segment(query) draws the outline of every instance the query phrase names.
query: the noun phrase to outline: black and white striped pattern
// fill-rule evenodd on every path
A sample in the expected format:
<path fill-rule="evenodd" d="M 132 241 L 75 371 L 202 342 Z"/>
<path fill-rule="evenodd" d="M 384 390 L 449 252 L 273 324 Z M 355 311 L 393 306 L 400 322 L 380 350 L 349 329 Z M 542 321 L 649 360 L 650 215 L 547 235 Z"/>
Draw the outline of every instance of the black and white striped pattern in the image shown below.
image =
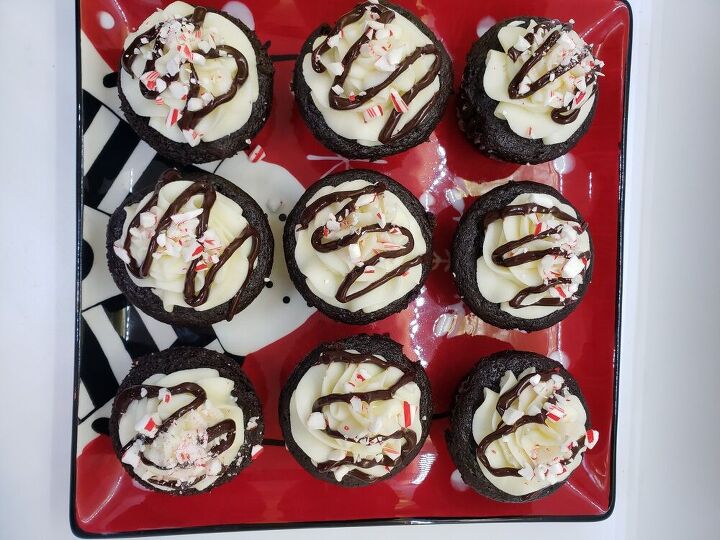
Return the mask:
<path fill-rule="evenodd" d="M 83 89 L 82 97 L 83 157 L 83 222 L 81 304 L 79 366 L 77 451 L 81 452 L 85 445 L 106 428 L 111 402 L 121 381 L 128 372 L 133 358 L 169 348 L 190 345 L 216 350 L 242 363 L 245 356 L 231 353 L 221 342 L 224 336 L 231 350 L 246 354 L 270 343 L 296 328 L 313 312 L 295 290 L 283 264 L 275 264 L 267 287 L 252 306 L 237 316 L 233 323 L 219 323 L 213 327 L 193 329 L 170 325 L 157 321 L 131 305 L 114 283 L 106 262 L 106 230 L 109 217 L 122 203 L 131 191 L 144 190 L 153 186 L 162 172 L 173 166 L 137 136 L 121 116 L 116 90 L 117 77 L 110 71 L 86 38 L 82 36 Z M 250 164 L 244 155 L 229 159 L 200 165 L 194 168 L 218 173 L 241 186 L 262 205 L 270 198 L 281 197 L 290 208 L 303 191 L 298 181 L 283 168 L 267 163 Z M 270 217 L 276 244 L 275 261 L 281 260 L 282 213 Z M 262 321 L 267 319 L 267 312 L 283 308 L 285 316 L 270 330 Z M 240 338 L 235 324 L 252 330 Z"/>
<path fill-rule="evenodd" d="M 80 334 L 80 376 L 78 421 L 82 423 L 95 418 L 97 412 L 113 398 L 121 381 L 130 369 L 131 359 L 172 347 L 191 345 L 211 348 L 225 353 L 212 328 L 192 329 L 161 323 L 134 307 L 116 287 L 105 262 L 105 235 L 109 216 L 123 201 L 130 191 L 143 190 L 153 186 L 161 172 L 173 166 L 139 138 L 124 120 L 84 89 L 82 94 L 84 143 L 83 148 L 83 198 L 84 206 L 82 276 L 82 310 Z"/>

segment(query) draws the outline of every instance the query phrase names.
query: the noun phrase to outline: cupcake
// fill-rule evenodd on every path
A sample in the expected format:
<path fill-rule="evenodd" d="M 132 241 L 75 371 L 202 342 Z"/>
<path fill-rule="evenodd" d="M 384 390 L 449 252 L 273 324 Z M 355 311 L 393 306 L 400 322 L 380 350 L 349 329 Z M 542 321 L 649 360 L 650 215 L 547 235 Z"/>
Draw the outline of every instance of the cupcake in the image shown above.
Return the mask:
<path fill-rule="evenodd" d="M 404 151 L 426 141 L 442 115 L 452 88 L 453 77 L 451 61 L 443 45 L 432 32 L 412 13 L 386 2 L 369 1 L 360 4 L 344 15 L 332 26 L 324 24 L 312 33 L 303 46 L 295 67 L 292 86 L 299 109 L 308 126 L 318 140 L 330 149 L 349 158 L 366 158 L 372 160 Z"/>
<path fill-rule="evenodd" d="M 317 478 L 346 487 L 359 487 L 390 478 L 407 466 L 419 452 L 428 434 L 432 413 L 432 404 L 429 381 L 421 365 L 405 357 L 399 344 L 384 336 L 358 335 L 338 341 L 321 345 L 309 354 L 294 370 L 282 390 L 279 406 L 279 418 L 287 448 L 302 467 Z"/>
<path fill-rule="evenodd" d="M 124 42 L 118 88 L 122 109 L 128 122 L 141 138 L 162 155 L 181 164 L 206 162 L 230 157 L 249 145 L 249 140 L 259 132 L 269 115 L 272 97 L 273 67 L 265 48 L 261 45 L 255 33 L 239 20 L 223 12 L 174 1 L 164 9 L 155 11 Z"/>
<path fill-rule="evenodd" d="M 263 422 L 260 404 L 251 384 L 235 362 L 218 353 L 204 349 L 187 347 L 171 349 L 134 360 L 131 370 L 120 386 L 112 406 L 109 428 L 114 450 L 126 470 L 137 482 L 150 489 L 176 495 L 190 495 L 208 491 L 232 479 L 251 462 L 252 455 L 260 449 L 263 433 Z"/>
<path fill-rule="evenodd" d="M 577 306 L 584 295 L 591 280 L 593 264 L 593 245 L 587 224 L 577 210 L 557 191 L 548 185 L 525 181 L 504 184 L 481 196 L 462 217 L 453 242 L 451 257 L 452 272 L 460 296 L 473 312 L 485 321 L 500 328 L 534 331 L 550 327 L 567 317 Z"/>
<path fill-rule="evenodd" d="M 418 294 L 429 272 L 431 263 L 433 218 L 407 189 L 388 177 L 373 171 L 357 169 L 327 176 L 310 187 L 300 199 L 287 219 L 284 232 L 284 250 L 290 277 L 305 300 L 333 319 L 350 324 L 365 324 L 382 319 L 405 308 Z"/>
<path fill-rule="evenodd" d="M 273 239 L 267 218 L 257 203 L 246 193 L 225 179 L 206 172 L 181 173 L 173 169 L 162 174 L 156 186 L 150 190 L 131 193 L 109 219 L 107 234 L 107 256 L 110 272 L 118 287 L 134 305 L 153 317 L 169 324 L 196 326 L 206 326 L 232 317 L 250 304 L 261 291 L 271 270 L 273 258 Z"/>
<path fill-rule="evenodd" d="M 588 130 L 597 105 L 598 81 L 604 63 L 595 58 L 589 45 L 573 30 L 573 20 L 568 23 L 536 17 L 518 17 L 502 21 L 491 28 L 473 45 L 468 55 L 459 95 L 457 112 L 460 127 L 470 142 L 488 156 L 511 162 L 534 164 L 552 160 L 568 152 Z"/>
<path fill-rule="evenodd" d="M 451 415 L 451 427 L 447 435 L 449 450 L 464 482 L 482 495 L 501 502 L 526 502 L 544 497 L 556 491 L 582 463 L 584 452 L 594 447 L 598 439 L 598 432 L 591 429 L 586 404 L 577 383 L 561 364 L 543 356 L 527 352 L 503 351 L 482 359 L 461 383 Z"/>

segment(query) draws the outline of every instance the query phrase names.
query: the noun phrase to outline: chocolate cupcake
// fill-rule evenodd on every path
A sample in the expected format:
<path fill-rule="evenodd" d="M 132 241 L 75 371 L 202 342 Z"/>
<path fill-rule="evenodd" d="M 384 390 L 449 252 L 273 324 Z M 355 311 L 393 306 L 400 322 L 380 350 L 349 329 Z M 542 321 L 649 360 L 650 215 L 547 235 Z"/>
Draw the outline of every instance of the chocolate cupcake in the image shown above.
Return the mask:
<path fill-rule="evenodd" d="M 218 176 L 203 172 L 181 173 L 172 169 L 162 174 L 154 189 L 131 193 L 109 219 L 107 234 L 107 256 L 110 272 L 117 285 L 133 304 L 156 319 L 171 324 L 197 326 L 209 325 L 232 317 L 250 304 L 261 291 L 271 270 L 273 258 L 273 238 L 266 215 L 251 197 L 232 183 Z"/>
<path fill-rule="evenodd" d="M 432 413 L 432 404 L 429 380 L 420 364 L 407 359 L 398 343 L 379 335 L 357 335 L 339 341 L 323 344 L 310 353 L 294 370 L 282 390 L 279 406 L 279 417 L 287 448 L 303 468 L 317 478 L 346 487 L 361 487 L 392 477 L 408 465 L 420 451 L 428 434 Z"/>
<path fill-rule="evenodd" d="M 568 23 L 536 17 L 515 17 L 496 24 L 477 40 L 469 52 L 460 90 L 457 110 L 460 127 L 470 142 L 488 156 L 511 162 L 536 164 L 554 159 L 568 152 L 588 130 L 597 105 L 599 76 L 604 63 L 594 57 L 590 47 L 573 29 L 573 20 Z"/>
<path fill-rule="evenodd" d="M 223 12 L 174 1 L 164 9 L 155 11 L 125 40 L 118 87 L 122 109 L 128 122 L 141 138 L 161 154 L 181 164 L 206 162 L 230 157 L 248 146 L 249 140 L 257 134 L 269 116 L 272 98 L 273 67 L 265 48 L 261 45 L 255 33 L 239 20 Z"/>
<path fill-rule="evenodd" d="M 593 245 L 587 224 L 577 210 L 558 192 L 550 186 L 533 182 L 523 181 L 504 184 L 481 196 L 462 217 L 452 247 L 451 266 L 454 279 L 461 298 L 481 319 L 500 328 L 534 331 L 550 327 L 567 317 L 577 306 L 584 295 L 591 280 L 593 264 Z"/>
<path fill-rule="evenodd" d="M 156 491 L 177 495 L 190 495 L 208 491 L 232 479 L 251 462 L 252 455 L 262 447 L 263 427 L 261 407 L 251 383 L 235 362 L 218 353 L 204 349 L 187 347 L 168 350 L 137 359 L 133 363 L 133 367 L 121 384 L 113 404 L 109 426 L 114 450 L 127 472 L 142 485 Z"/>
<path fill-rule="evenodd" d="M 431 31 L 412 13 L 386 2 L 369 1 L 361 3 L 331 26 L 325 23 L 312 33 L 303 46 L 297 61 L 292 85 L 301 114 L 317 139 L 330 149 L 347 157 L 375 159 L 401 152 L 426 141 L 442 115 L 452 88 L 453 77 L 451 61 L 444 46 Z"/>
<path fill-rule="evenodd" d="M 358 169 L 328 176 L 312 185 L 300 199 L 288 217 L 284 232 L 284 250 L 289 273 L 297 289 L 308 302 L 333 319 L 350 324 L 368 324 L 400 311 L 418 294 L 430 269 L 432 246 L 433 217 L 424 210 L 417 199 L 405 188 L 387 176 L 368 170 Z"/>
<path fill-rule="evenodd" d="M 580 465 L 585 451 L 594 447 L 598 439 L 598 432 L 591 429 L 586 404 L 577 383 L 561 364 L 543 356 L 529 352 L 503 351 L 482 359 L 461 383 L 451 415 L 451 429 L 447 433 L 449 450 L 464 482 L 482 495 L 501 502 L 526 502 L 544 497 L 556 491 Z"/>

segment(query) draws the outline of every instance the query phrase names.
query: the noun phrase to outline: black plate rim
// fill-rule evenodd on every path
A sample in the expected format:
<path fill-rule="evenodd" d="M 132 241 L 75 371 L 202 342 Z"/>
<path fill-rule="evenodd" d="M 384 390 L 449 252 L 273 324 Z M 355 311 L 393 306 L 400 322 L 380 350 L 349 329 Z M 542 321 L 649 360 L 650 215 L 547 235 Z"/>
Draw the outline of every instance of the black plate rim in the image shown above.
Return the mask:
<path fill-rule="evenodd" d="M 76 471 L 78 394 L 79 389 L 81 298 L 82 266 L 83 194 L 83 158 L 81 42 L 81 27 L 80 0 L 75 0 L 76 90 L 77 123 L 76 128 L 76 205 L 75 340 L 70 478 L 69 517 L 71 531 L 79 538 L 123 538 L 222 532 L 319 528 L 406 525 L 502 523 L 563 522 L 598 522 L 606 520 L 613 514 L 616 503 L 616 468 L 619 401 L 619 383 L 621 348 L 621 339 L 624 248 L 623 236 L 624 230 L 627 142 L 629 94 L 633 41 L 634 15 L 629 0 L 616 0 L 626 7 L 628 14 L 628 43 L 623 96 L 623 110 L 618 175 L 618 249 L 615 341 L 614 356 L 615 374 L 613 384 L 613 408 L 609 505 L 604 513 L 596 515 L 539 516 L 461 517 L 374 518 L 348 521 L 327 521 L 272 523 L 235 524 L 137 530 L 106 534 L 86 532 L 78 523 L 75 510 L 76 494 Z M 274 60 L 294 59 L 295 55 L 282 55 Z"/>

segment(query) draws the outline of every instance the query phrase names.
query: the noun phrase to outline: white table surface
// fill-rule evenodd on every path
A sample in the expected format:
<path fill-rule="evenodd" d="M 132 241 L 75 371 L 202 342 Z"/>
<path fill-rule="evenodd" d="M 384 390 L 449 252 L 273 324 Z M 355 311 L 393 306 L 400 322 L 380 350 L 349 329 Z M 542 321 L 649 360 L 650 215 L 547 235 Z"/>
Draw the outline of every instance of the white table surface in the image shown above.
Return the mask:
<path fill-rule="evenodd" d="M 720 292 L 716 208 L 720 195 L 716 163 L 720 122 L 717 28 L 720 17 L 719 0 L 634 0 L 634 36 L 627 179 L 623 332 L 617 465 L 617 502 L 614 514 L 604 522 L 580 524 L 500 524 L 347 528 L 340 534 L 349 539 L 392 533 L 395 538 L 513 538 L 533 534 L 539 537 L 604 539 L 609 538 L 718 538 L 716 491 L 720 478 L 718 371 L 720 340 Z M 0 538 L 73 538 L 68 524 L 68 507 L 74 330 L 75 160 L 75 95 L 74 8 L 71 0 L 0 0 L 3 17 L 0 105 L 5 128 L 0 133 L 0 155 L 3 165 L 0 225 L 3 262 L 0 266 L 0 434 Z M 232 533 L 211 538 L 335 538 L 338 529 Z"/>

